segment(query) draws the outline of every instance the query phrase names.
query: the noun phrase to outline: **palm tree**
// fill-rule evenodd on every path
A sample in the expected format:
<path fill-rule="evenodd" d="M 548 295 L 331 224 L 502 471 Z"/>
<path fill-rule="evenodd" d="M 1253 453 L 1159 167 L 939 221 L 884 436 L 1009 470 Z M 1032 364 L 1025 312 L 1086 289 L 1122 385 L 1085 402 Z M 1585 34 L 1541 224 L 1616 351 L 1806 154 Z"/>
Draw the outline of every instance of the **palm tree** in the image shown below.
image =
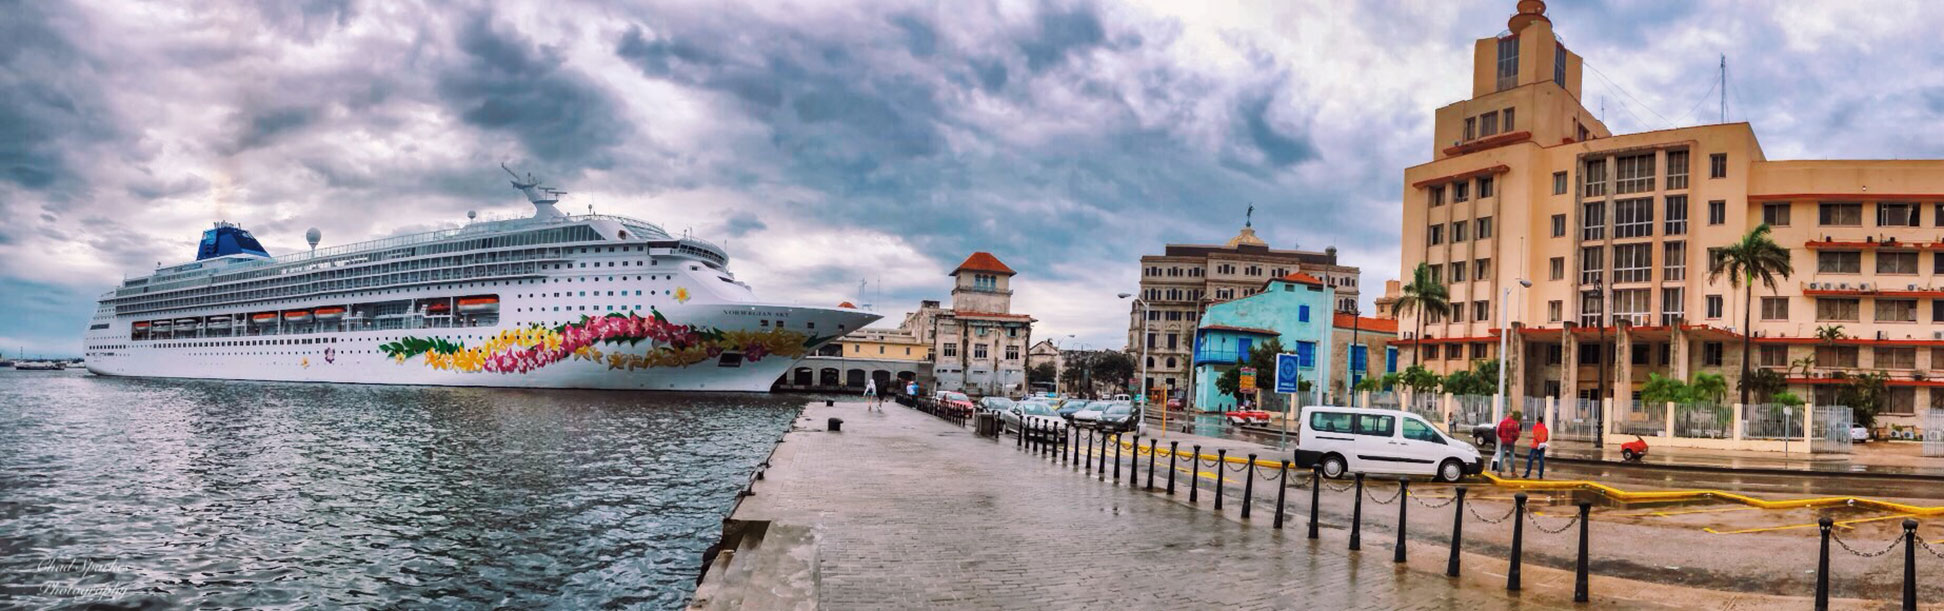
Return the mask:
<path fill-rule="evenodd" d="M 1724 275 L 1728 276 L 1731 287 L 1744 289 L 1743 355 L 1741 366 L 1741 402 L 1747 405 L 1751 389 L 1746 382 L 1750 374 L 1750 364 L 1752 308 L 1752 289 L 1758 280 L 1773 293 L 1776 286 L 1776 277 L 1788 278 L 1793 272 L 1788 251 L 1774 242 L 1770 237 L 1771 228 L 1765 222 L 1748 233 L 1740 241 L 1719 250 L 1710 264 L 1709 281 L 1716 282 Z"/>
<path fill-rule="evenodd" d="M 1818 328 L 1816 332 L 1816 337 L 1829 345 L 1833 345 L 1838 341 L 1846 338 L 1843 325 L 1825 325 Z"/>
<path fill-rule="evenodd" d="M 1412 281 L 1402 287 L 1400 297 L 1393 303 L 1393 316 L 1400 316 L 1406 312 L 1416 312 L 1417 331 L 1413 339 L 1413 349 L 1412 362 L 1415 366 L 1421 360 L 1420 347 L 1424 318 L 1427 314 L 1446 315 L 1450 312 L 1449 294 L 1446 287 L 1434 277 L 1428 264 L 1420 263 L 1413 272 Z"/>

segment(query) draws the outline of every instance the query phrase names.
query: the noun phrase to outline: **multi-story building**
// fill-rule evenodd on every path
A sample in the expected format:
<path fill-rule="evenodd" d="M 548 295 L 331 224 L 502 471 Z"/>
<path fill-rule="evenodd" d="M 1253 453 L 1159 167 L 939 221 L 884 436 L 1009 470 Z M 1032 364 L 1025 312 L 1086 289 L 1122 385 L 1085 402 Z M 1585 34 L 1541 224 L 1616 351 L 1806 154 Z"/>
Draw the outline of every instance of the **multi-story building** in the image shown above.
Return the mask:
<path fill-rule="evenodd" d="M 1010 279 L 1017 273 L 988 252 L 975 252 L 949 274 L 954 280 L 951 308 L 942 308 L 937 301 L 923 301 L 919 310 L 907 316 L 899 330 L 932 347 L 932 373 L 938 390 L 957 390 L 980 395 L 1020 395 L 1026 392 L 1026 354 L 1031 342 L 1031 324 L 1036 321 L 1028 315 L 1011 313 Z"/>
<path fill-rule="evenodd" d="M 1334 313 L 1330 362 L 1344 364 L 1344 373 L 1334 376 L 1327 387 L 1332 404 L 1342 404 L 1356 384 L 1366 378 L 1375 378 L 1397 370 L 1397 348 L 1393 345 L 1397 336 L 1397 321 L 1386 318 L 1364 317 L 1342 312 Z"/>
<path fill-rule="evenodd" d="M 1279 342 L 1285 352 L 1295 352 L 1300 363 L 1298 369 L 1299 381 L 1309 382 L 1310 393 L 1329 387 L 1324 381 L 1333 379 L 1334 363 L 1327 356 L 1332 354 L 1334 293 L 1321 279 L 1299 272 L 1264 281 L 1247 296 L 1210 306 L 1197 329 L 1194 357 L 1195 372 L 1193 405 L 1205 410 L 1228 411 L 1238 406 L 1238 398 L 1218 392 L 1215 382 L 1221 374 L 1247 360 L 1255 347 L 1271 340 Z M 1286 406 L 1283 398 L 1257 397 L 1251 400 L 1257 405 Z M 1275 371 L 1258 371 L 1257 376 L 1274 376 Z"/>
<path fill-rule="evenodd" d="M 1743 334 L 1753 332 L 1755 366 L 1785 373 L 1794 392 L 1822 404 L 1833 400 L 1837 372 L 1881 371 L 1891 375 L 1888 423 L 1916 424 L 1915 414 L 1944 405 L 1944 383 L 1929 379 L 1944 363 L 1944 260 L 1944 161 L 1769 161 L 1748 123 L 1728 123 L 1614 135 L 1581 103 L 1581 59 L 1556 37 L 1542 1 L 1523 0 L 1502 35 L 1475 41 L 1472 96 L 1436 110 L 1432 161 L 1406 169 L 1404 176 L 1401 278 L 1423 262 L 1449 289 L 1452 313 L 1441 318 L 1408 311 L 1399 320 L 1406 367 L 1415 360 L 1440 373 L 1468 367 L 1472 360 L 1496 357 L 1504 301 L 1511 298 L 1512 348 L 1509 391 L 1516 396 L 1591 396 L 1604 385 L 1617 400 L 1628 400 L 1650 371 L 1685 379 L 1698 370 L 1719 373 L 1738 385 Z M 1791 256 L 1794 273 L 1771 289 L 1758 285 L 1751 305 L 1727 279 L 1709 277 L 1710 254 L 1766 222 Z M 1820 341 L 1817 329 L 1839 325 L 1848 340 Z M 1602 344 L 1620 356 L 1601 368 Z M 1814 357 L 1813 367 L 1791 366 Z"/>
<path fill-rule="evenodd" d="M 1210 306 L 1261 292 L 1266 281 L 1300 272 L 1316 277 L 1336 295 L 1330 307 L 1339 311 L 1355 311 L 1359 293 L 1360 271 L 1356 267 L 1339 265 L 1335 247 L 1317 251 L 1274 249 L 1256 235 L 1250 222 L 1234 237 L 1221 245 L 1169 244 L 1161 255 L 1143 255 L 1139 302 L 1131 305 L 1127 347 L 1130 353 L 1141 359 L 1145 348 L 1148 388 L 1163 387 L 1170 389 L 1169 396 L 1179 396 L 1177 389 L 1192 386 L 1191 344 L 1202 315 Z"/>

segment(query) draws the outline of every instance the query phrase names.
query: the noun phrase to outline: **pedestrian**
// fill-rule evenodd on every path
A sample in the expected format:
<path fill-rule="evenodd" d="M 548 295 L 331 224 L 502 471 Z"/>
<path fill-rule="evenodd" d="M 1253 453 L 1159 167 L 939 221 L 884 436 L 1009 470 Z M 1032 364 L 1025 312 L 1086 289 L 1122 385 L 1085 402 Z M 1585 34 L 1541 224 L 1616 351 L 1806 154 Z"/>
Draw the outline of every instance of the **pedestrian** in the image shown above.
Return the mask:
<path fill-rule="evenodd" d="M 1542 480 L 1544 476 L 1546 452 L 1549 446 L 1549 431 L 1544 422 L 1543 416 L 1536 418 L 1532 430 L 1532 444 L 1528 454 L 1524 475 L 1525 479 L 1531 477 L 1533 467 L 1536 461 L 1538 467 L 1538 478 Z"/>
<path fill-rule="evenodd" d="M 875 379 L 868 379 L 863 393 L 867 404 L 867 411 L 872 410 L 882 411 L 880 405 L 880 399 L 877 387 L 875 383 Z"/>
<path fill-rule="evenodd" d="M 1521 412 L 1514 411 L 1496 425 L 1496 436 L 1498 442 L 1494 460 L 1494 471 L 1502 476 L 1516 471 L 1514 447 L 1520 436 L 1521 430 L 1520 420 Z"/>

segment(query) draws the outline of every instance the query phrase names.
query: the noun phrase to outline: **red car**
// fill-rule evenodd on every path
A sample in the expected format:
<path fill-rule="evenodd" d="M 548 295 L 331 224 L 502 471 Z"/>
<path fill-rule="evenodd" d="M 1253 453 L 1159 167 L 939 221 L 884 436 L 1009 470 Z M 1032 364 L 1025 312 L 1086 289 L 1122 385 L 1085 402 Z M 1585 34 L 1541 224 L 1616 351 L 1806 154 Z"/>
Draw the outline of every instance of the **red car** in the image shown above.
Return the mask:
<path fill-rule="evenodd" d="M 970 415 L 975 409 L 973 401 L 964 393 L 953 391 L 942 391 L 934 397 L 941 403 L 960 412 L 965 415 Z"/>
<path fill-rule="evenodd" d="M 1257 410 L 1250 410 L 1246 411 L 1230 411 L 1222 413 L 1231 425 L 1263 425 L 1268 423 L 1271 416 L 1269 412 Z"/>

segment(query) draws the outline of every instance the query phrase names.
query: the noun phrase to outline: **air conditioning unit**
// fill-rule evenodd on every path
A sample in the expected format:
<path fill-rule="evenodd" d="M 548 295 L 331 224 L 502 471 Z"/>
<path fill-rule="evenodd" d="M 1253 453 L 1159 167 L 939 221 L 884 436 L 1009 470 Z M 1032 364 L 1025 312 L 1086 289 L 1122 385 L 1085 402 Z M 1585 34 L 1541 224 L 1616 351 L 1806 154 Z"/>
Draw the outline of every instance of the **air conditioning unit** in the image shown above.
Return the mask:
<path fill-rule="evenodd" d="M 1914 291 L 1913 292 L 1917 290 L 1917 285 L 1913 284 L 1909 284 L 1907 288 L 1907 290 L 1912 291 Z"/>
<path fill-rule="evenodd" d="M 1933 331 L 1933 340 L 1944 340 L 1944 331 Z"/>
<path fill-rule="evenodd" d="M 1872 284 L 1867 282 L 1859 283 L 1859 290 L 1864 291 L 1868 291 L 1872 290 Z"/>
<path fill-rule="evenodd" d="M 1840 290 L 1849 290 L 1849 285 L 1846 281 L 1845 283 L 1840 283 L 1839 286 Z"/>

